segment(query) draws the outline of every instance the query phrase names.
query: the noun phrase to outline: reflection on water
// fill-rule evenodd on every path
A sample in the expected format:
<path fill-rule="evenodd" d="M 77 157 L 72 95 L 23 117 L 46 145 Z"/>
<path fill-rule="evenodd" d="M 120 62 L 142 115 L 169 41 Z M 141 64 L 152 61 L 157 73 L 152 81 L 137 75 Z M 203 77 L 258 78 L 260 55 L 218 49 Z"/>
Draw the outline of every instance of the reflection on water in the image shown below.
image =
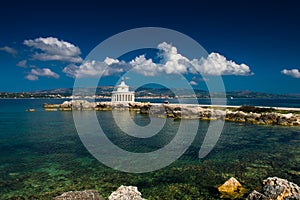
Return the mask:
<path fill-rule="evenodd" d="M 12 112 L 6 111 L 0 112 L 0 199 L 17 199 L 21 197 L 28 199 L 49 199 L 66 191 L 73 190 L 96 189 L 105 197 L 121 185 L 136 185 L 142 193 L 144 198 L 151 199 L 219 199 L 216 187 L 232 176 L 236 177 L 249 191 L 260 190 L 262 180 L 269 176 L 277 176 L 288 179 L 296 183 L 300 184 L 300 129 L 291 127 L 265 126 L 257 126 L 248 124 L 226 123 L 222 134 L 216 146 L 208 156 L 202 159 L 198 159 L 198 153 L 209 123 L 205 121 L 200 121 L 198 134 L 190 147 L 182 157 L 170 166 L 154 172 L 142 174 L 132 174 L 119 172 L 106 167 L 90 155 L 82 144 L 76 132 L 71 112 L 49 112 L 39 111 L 31 113 L 27 112 Z M 150 138 L 135 138 L 124 133 L 113 122 L 111 111 L 98 111 L 97 116 L 110 140 L 123 149 L 135 152 L 148 152 L 161 148 L 172 140 L 180 122 L 167 119 L 164 128 L 156 135 Z M 150 122 L 148 116 L 131 113 L 131 117 L 139 124 L 145 126 Z"/>

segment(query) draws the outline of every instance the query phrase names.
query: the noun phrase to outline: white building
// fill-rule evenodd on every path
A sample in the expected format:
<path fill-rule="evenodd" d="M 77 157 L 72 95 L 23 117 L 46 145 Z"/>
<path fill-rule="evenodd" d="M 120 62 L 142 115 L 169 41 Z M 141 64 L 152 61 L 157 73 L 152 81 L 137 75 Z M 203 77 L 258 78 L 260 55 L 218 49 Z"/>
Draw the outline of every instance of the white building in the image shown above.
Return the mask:
<path fill-rule="evenodd" d="M 122 80 L 120 84 L 120 85 L 117 86 L 115 91 L 112 92 L 111 102 L 134 102 L 134 93 L 133 91 L 129 91 L 129 86 L 125 84 L 126 83 Z"/>

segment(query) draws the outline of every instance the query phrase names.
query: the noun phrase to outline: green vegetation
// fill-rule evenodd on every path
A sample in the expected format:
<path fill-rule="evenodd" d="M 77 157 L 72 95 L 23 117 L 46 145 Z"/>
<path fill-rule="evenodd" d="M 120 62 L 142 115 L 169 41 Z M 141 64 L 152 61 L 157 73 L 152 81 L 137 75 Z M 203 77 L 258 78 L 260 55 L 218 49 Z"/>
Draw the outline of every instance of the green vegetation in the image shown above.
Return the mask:
<path fill-rule="evenodd" d="M 244 105 L 246 106 L 242 106 L 238 108 L 233 108 L 229 110 L 236 111 L 242 111 L 246 113 L 251 113 L 249 112 L 256 113 L 269 113 L 274 112 L 272 113 L 286 114 L 291 113 L 296 114 L 300 114 L 300 111 L 286 110 L 278 110 L 274 108 L 270 107 L 271 108 L 260 107 L 252 106 L 248 106 Z"/>
<path fill-rule="evenodd" d="M 261 107 L 249 106 L 242 106 L 238 108 L 237 107 L 237 111 L 242 111 L 248 113 L 252 112 L 253 113 L 263 113 L 269 112 L 273 112 L 277 111 L 273 108 L 265 108 Z"/>

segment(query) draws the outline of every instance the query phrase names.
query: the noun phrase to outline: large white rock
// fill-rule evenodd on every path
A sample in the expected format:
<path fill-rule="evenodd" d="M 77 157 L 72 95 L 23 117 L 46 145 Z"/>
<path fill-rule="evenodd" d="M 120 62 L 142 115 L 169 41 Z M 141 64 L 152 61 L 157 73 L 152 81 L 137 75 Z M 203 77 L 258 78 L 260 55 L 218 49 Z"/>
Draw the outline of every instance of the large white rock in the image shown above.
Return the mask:
<path fill-rule="evenodd" d="M 137 187 L 133 186 L 125 186 L 121 185 L 116 191 L 112 192 L 108 199 L 111 200 L 146 200 L 141 197 L 141 193 L 138 191 Z"/>

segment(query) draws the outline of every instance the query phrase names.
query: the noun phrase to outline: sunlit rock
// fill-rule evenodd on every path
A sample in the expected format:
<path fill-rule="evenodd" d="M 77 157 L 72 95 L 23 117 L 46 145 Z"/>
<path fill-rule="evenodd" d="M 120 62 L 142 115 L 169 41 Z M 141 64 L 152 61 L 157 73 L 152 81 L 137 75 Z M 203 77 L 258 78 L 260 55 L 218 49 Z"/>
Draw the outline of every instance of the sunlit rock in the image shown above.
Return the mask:
<path fill-rule="evenodd" d="M 116 191 L 112 192 L 108 199 L 111 200 L 146 200 L 141 197 L 141 193 L 138 191 L 137 187 L 131 186 L 125 186 L 121 185 Z"/>
<path fill-rule="evenodd" d="M 221 194 L 221 198 L 228 198 L 233 199 L 242 198 L 246 192 L 247 192 L 245 188 L 243 188 L 241 184 L 233 177 L 229 178 L 224 184 L 218 187 L 218 190 Z"/>
<path fill-rule="evenodd" d="M 93 190 L 87 190 L 83 191 L 72 191 L 66 192 L 61 195 L 54 198 L 52 199 L 55 200 L 105 200 L 105 199 L 101 197 L 97 191 Z"/>

